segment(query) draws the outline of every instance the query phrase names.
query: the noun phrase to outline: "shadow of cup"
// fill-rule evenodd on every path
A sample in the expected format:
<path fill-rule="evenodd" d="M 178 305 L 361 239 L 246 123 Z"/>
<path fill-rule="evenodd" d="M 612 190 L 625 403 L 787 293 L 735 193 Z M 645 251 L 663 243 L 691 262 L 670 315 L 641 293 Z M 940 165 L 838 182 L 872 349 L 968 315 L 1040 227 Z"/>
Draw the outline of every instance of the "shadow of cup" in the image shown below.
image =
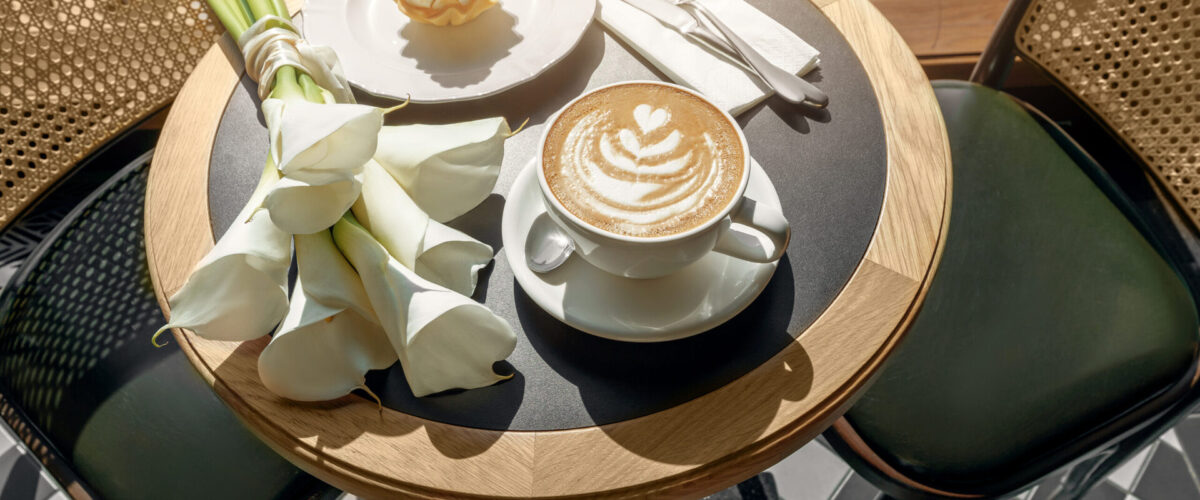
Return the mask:
<path fill-rule="evenodd" d="M 784 399 L 793 400 L 803 398 L 811 387 L 812 369 L 806 355 L 785 360 L 773 359 L 782 349 L 795 341 L 789 331 L 794 295 L 792 268 L 785 256 L 763 293 L 743 312 L 725 324 L 702 334 L 675 341 L 643 344 L 614 341 L 597 337 L 572 329 L 544 312 L 517 286 L 516 290 L 518 315 L 526 338 L 549 367 L 574 386 L 589 417 L 622 446 L 641 455 L 671 463 L 689 463 L 706 459 L 703 454 L 671 455 L 670 446 L 660 449 L 661 442 L 623 433 L 621 422 L 665 411 L 721 388 L 765 363 L 773 363 L 780 379 L 787 379 Z M 780 402 L 777 398 L 752 408 L 739 408 L 737 417 L 746 426 L 762 430 L 770 423 Z M 694 435 L 678 437 L 682 443 L 692 439 Z M 664 427 L 663 433 L 678 435 Z"/>
<path fill-rule="evenodd" d="M 769 361 L 762 369 L 771 369 L 770 384 L 783 387 L 782 392 L 762 388 L 758 391 L 742 392 L 733 397 L 725 396 L 715 403 L 703 402 L 698 406 L 655 414 L 636 420 L 599 427 L 609 438 L 631 452 L 657 462 L 684 465 L 710 464 L 723 458 L 731 447 L 747 446 L 757 440 L 774 420 L 783 401 L 796 401 L 804 398 L 811 390 L 814 372 L 811 359 L 804 349 L 794 349 Z M 724 441 L 721 446 L 698 442 L 695 437 L 710 433 L 715 428 L 725 428 Z M 736 388 L 723 388 L 718 390 L 736 391 Z"/>

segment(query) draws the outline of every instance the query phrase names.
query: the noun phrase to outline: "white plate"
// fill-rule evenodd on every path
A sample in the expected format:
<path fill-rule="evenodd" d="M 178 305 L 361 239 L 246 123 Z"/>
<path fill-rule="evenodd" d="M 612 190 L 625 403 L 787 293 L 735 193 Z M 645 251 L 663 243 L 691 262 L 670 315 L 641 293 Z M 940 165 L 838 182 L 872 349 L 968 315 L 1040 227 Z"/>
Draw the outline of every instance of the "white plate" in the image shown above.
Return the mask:
<path fill-rule="evenodd" d="M 764 290 L 778 263 L 758 264 L 744 261 L 713 252 L 680 271 L 662 278 L 643 280 L 621 278 L 596 268 L 574 255 L 561 267 L 547 274 L 536 274 L 526 267 L 524 249 L 526 236 L 534 220 L 545 212 L 534 169 L 536 164 L 532 161 L 518 176 L 508 194 L 502 220 L 502 236 L 505 255 L 520 286 L 543 310 L 572 327 L 599 336 L 620 341 L 649 342 L 667 341 L 686 337 L 709 330 L 732 318 L 750 304 Z M 747 194 L 762 203 L 776 207 L 781 206 L 776 190 L 761 167 L 753 163 Z"/>
<path fill-rule="evenodd" d="M 349 81 L 362 90 L 380 96 L 429 103 L 474 99 L 499 92 L 534 78 L 569 53 L 582 37 L 595 12 L 595 0 L 504 0 L 465 25 L 440 27 L 413 22 L 398 9 L 393 0 L 309 0 L 303 12 L 304 38 L 313 44 L 330 46 L 336 51 Z"/>

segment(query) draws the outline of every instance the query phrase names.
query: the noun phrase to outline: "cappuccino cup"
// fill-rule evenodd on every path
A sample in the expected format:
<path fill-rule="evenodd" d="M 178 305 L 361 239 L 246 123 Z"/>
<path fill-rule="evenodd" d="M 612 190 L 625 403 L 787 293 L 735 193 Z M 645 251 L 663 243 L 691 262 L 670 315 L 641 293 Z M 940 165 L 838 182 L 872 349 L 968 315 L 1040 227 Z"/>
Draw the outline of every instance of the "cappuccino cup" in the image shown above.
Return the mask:
<path fill-rule="evenodd" d="M 575 243 L 575 252 L 588 263 L 609 273 L 628 278 L 654 278 L 671 274 L 713 251 L 750 262 L 769 263 L 782 257 L 790 237 L 790 226 L 780 210 L 745 197 L 752 163 L 745 137 L 732 117 L 696 92 L 674 84 L 649 81 L 632 81 L 609 85 L 591 91 L 571 101 L 550 120 L 539 143 L 537 169 L 540 191 L 550 219 Z"/>

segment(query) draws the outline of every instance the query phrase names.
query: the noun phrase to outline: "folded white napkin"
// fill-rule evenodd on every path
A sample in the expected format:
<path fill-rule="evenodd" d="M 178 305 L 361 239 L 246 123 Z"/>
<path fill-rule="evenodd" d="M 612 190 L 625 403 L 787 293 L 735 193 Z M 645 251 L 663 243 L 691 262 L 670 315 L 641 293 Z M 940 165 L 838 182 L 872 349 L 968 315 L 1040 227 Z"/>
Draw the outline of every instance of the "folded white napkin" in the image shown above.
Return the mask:
<path fill-rule="evenodd" d="M 695 89 L 731 114 L 736 115 L 760 102 L 773 92 L 752 73 L 722 55 L 686 37 L 638 9 L 620 0 L 599 0 L 598 20 L 612 33 L 625 41 L 676 83 Z M 817 66 L 819 52 L 789 30 L 742 0 L 701 0 L 703 4 L 772 63 L 790 72 L 803 75 Z"/>

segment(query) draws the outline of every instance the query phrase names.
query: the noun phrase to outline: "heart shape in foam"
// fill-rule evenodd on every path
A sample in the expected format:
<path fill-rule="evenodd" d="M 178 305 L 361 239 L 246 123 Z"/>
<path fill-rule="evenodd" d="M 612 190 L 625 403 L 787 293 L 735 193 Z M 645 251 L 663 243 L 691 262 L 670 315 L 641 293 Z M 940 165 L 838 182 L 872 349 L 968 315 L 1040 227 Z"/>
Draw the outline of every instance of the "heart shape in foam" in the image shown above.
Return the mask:
<path fill-rule="evenodd" d="M 667 122 L 669 115 L 666 109 L 660 108 L 656 109 L 649 105 L 645 104 L 637 105 L 633 111 L 634 119 L 644 135 L 658 128 Z"/>

